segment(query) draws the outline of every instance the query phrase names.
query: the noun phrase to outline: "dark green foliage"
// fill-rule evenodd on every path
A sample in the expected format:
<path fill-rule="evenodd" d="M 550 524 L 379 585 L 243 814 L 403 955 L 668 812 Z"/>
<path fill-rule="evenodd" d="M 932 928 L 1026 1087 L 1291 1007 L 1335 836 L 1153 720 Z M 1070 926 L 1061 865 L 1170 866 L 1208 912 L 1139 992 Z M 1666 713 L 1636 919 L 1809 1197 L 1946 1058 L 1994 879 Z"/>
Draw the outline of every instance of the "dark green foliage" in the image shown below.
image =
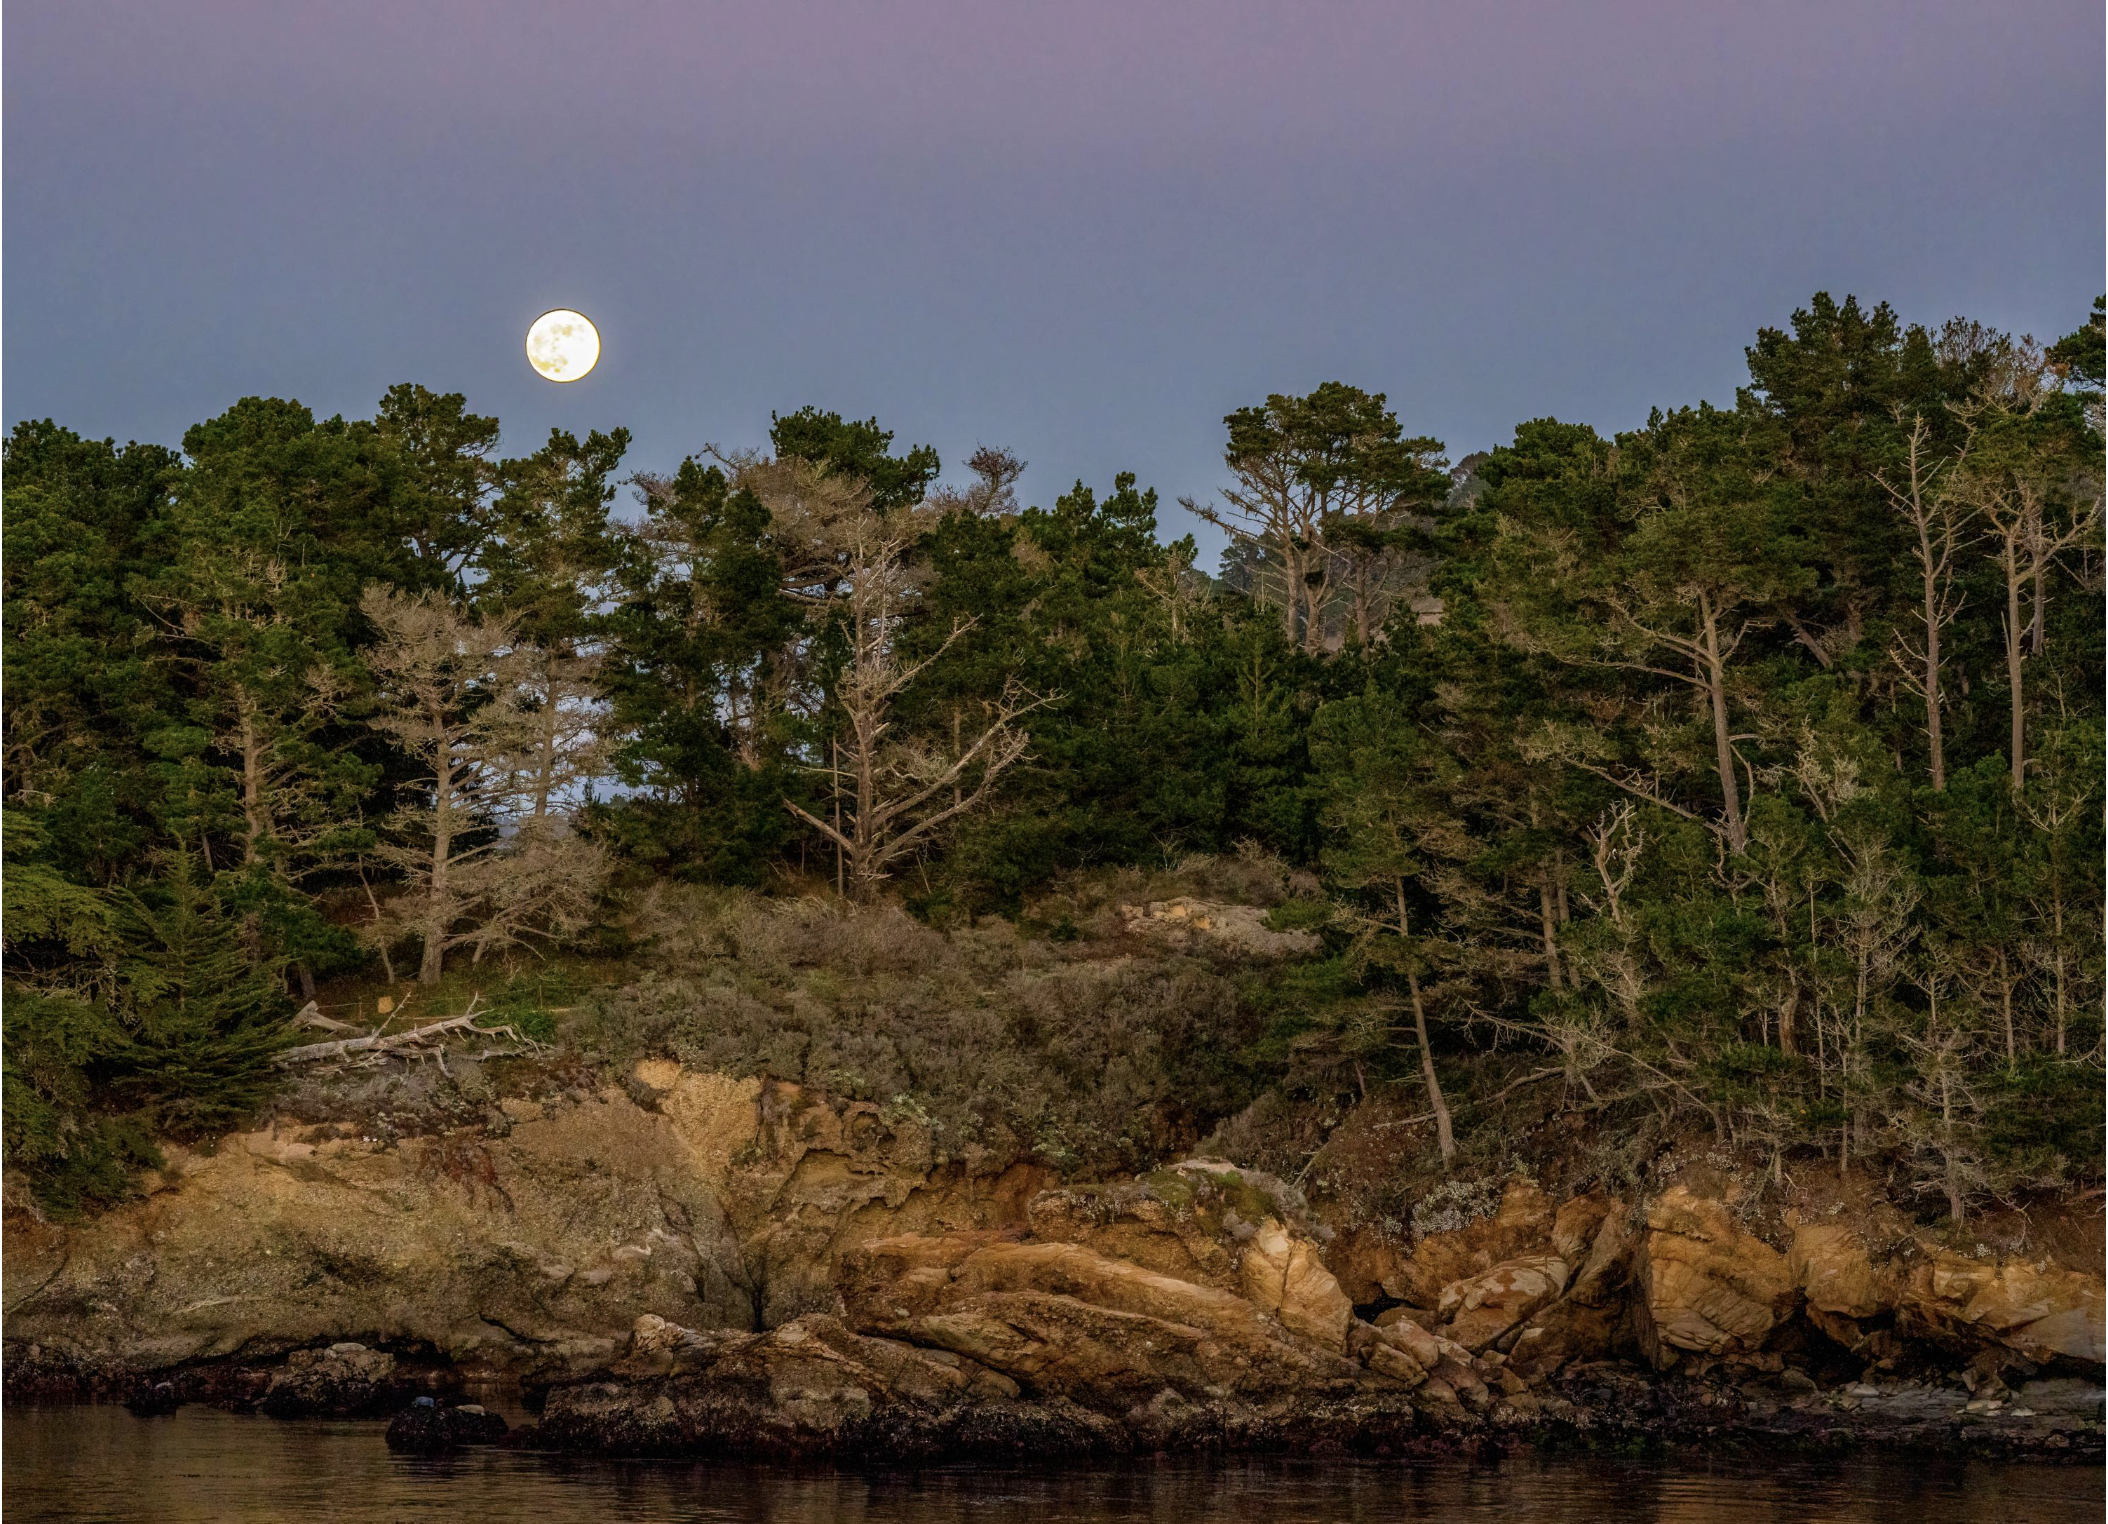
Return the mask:
<path fill-rule="evenodd" d="M 614 757 L 614 773 L 628 792 L 596 810 L 596 824 L 636 862 L 677 877 L 724 883 L 758 883 L 791 834 L 791 820 L 777 801 L 794 783 L 789 771 L 790 723 L 770 694 L 771 680 L 799 622 L 797 607 L 779 593 L 780 566 L 766 510 L 751 491 L 732 491 L 723 472 L 690 459 L 675 476 L 646 493 L 646 519 L 627 540 L 604 677 L 612 721 L 623 739 Z"/>
<path fill-rule="evenodd" d="M 207 1136 L 244 1118 L 268 1090 L 270 1060 L 289 1040 L 290 1003 L 274 970 L 243 947 L 240 925 L 203 881 L 194 858 L 179 852 L 158 882 L 137 895 L 127 894 L 121 912 L 126 943 L 115 973 L 129 1041 L 110 1067 L 108 1085 L 116 1098 L 150 1114 L 162 1130 L 183 1139 Z"/>
<path fill-rule="evenodd" d="M 471 759 L 451 830 L 486 859 L 462 903 L 494 906 L 613 852 L 618 909 L 584 937 L 604 952 L 644 947 L 622 908 L 663 880 L 825 900 L 835 879 L 834 813 L 845 797 L 925 823 L 860 884 L 921 917 L 873 907 L 805 1002 L 685 986 L 638 995 L 617 1026 L 693 1057 L 879 1096 L 940 1097 L 961 1136 L 1002 1125 L 1069 1161 L 1141 1161 L 1274 1087 L 1316 1118 L 1390 1083 L 1416 1088 L 1467 1132 L 1512 1097 L 1657 1129 L 1699 1128 L 1783 1163 L 1874 1161 L 1943 1209 L 2092 1170 L 2101 1146 L 2103 904 L 2102 310 L 2046 351 L 1959 319 L 1934 330 L 1824 293 L 1755 340 L 1733 404 L 1666 407 L 1617 436 L 1545 418 L 1446 472 L 1439 441 L 1409 435 L 1381 394 L 1334 382 L 1227 416 L 1221 577 L 1195 570 L 1192 541 L 1160 544 L 1157 498 L 1128 475 L 1021 506 L 1021 461 L 984 447 L 965 490 L 938 488 L 936 452 L 814 407 L 772 418 L 770 458 L 731 451 L 638 486 L 640 517 L 617 505 L 626 431 L 557 432 L 526 458 L 496 459 L 497 425 L 456 395 L 396 386 L 371 420 L 318 419 L 296 402 L 248 397 L 168 449 L 83 440 L 48 422 L 21 424 L 6 443 L 7 1149 L 51 1204 L 77 1210 L 117 1196 L 160 1134 L 207 1135 L 263 1099 L 290 987 L 360 967 L 412 878 L 376 831 L 435 805 L 442 785 L 383 735 L 369 594 L 436 595 L 471 628 L 511 632 L 452 700 Z M 1244 984 L 1180 961 L 1128 981 L 1084 967 L 1102 932 L 1083 888 L 1188 857 L 1268 865 L 1271 931 L 1319 933 L 1323 954 Z M 933 927 L 990 956 L 996 912 L 1059 971 L 995 960 L 1031 990 L 991 1015 Z M 881 917 L 951 983 L 933 995 L 863 942 Z M 505 1010 L 547 1032 L 550 994 L 507 972 Z M 774 946 L 798 939 L 759 910 L 724 934 Z M 572 928 L 522 912 L 507 937 Z M 884 779 L 844 777 L 852 752 Z M 939 1072 L 970 1048 L 966 1082 Z"/>
<path fill-rule="evenodd" d="M 91 1208 L 124 1196 L 134 1168 L 155 1162 L 154 1137 L 201 1138 L 244 1120 L 271 1088 L 271 1057 L 288 1041 L 288 1003 L 280 983 L 244 942 L 240 922 L 225 909 L 187 852 L 174 855 L 162 876 L 142 892 L 107 894 L 68 883 L 39 858 L 41 836 L 10 812 L 5 880 L 7 969 L 5 1022 L 6 1148 L 10 1161 L 28 1171 L 47 1206 L 63 1212 Z"/>
<path fill-rule="evenodd" d="M 2096 297 L 2090 318 L 2081 328 L 2060 340 L 2048 352 L 2049 359 L 2055 364 L 2065 368 L 2074 379 L 2097 396 L 2108 376 L 2108 297 Z"/>
<path fill-rule="evenodd" d="M 890 455 L 893 433 L 880 427 L 876 419 L 845 422 L 839 414 L 808 406 L 790 415 L 771 414 L 770 440 L 777 456 L 804 460 L 840 476 L 862 482 L 869 488 L 873 507 L 883 514 L 919 502 L 940 471 L 940 459 L 932 446 L 912 446 L 903 457 Z"/>

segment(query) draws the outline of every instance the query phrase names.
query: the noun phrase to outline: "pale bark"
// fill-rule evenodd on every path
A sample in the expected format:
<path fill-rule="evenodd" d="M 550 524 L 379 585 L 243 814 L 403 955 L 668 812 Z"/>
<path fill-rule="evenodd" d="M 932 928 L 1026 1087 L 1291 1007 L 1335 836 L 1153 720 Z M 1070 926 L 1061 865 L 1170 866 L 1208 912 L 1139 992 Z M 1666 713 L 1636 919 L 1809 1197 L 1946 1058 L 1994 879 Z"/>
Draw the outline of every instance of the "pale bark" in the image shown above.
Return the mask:
<path fill-rule="evenodd" d="M 1451 1114 L 1442 1091 L 1431 1054 L 1422 993 L 1416 972 L 1408 970 L 1408 983 L 1422 1074 L 1436 1123 L 1438 1148 L 1445 1169 L 1451 1166 L 1456 1155 Z"/>
<path fill-rule="evenodd" d="M 793 815 L 836 845 L 858 898 L 869 898 L 898 862 L 922 850 L 944 826 L 979 807 L 1002 776 L 1024 756 L 1030 737 L 1016 722 L 1052 697 L 1030 694 L 1013 684 L 988 702 L 989 721 L 945 756 L 891 738 L 894 703 L 911 682 L 973 626 L 962 621 L 921 661 L 907 662 L 894 642 L 912 587 L 902 560 L 907 534 L 873 518 L 850 537 L 851 554 L 843 566 L 851 651 L 836 696 L 847 725 L 829 773 L 837 794 L 831 822 L 787 798 L 782 802 Z"/>
<path fill-rule="evenodd" d="M 1716 748 L 1716 761 L 1722 786 L 1725 829 L 1730 846 L 1738 853 L 1745 850 L 1747 839 L 1735 762 L 1726 693 L 1725 662 L 1718 627 L 1718 612 L 1709 594 L 1701 591 L 1699 598 L 1702 626 L 1704 665 L 1704 685 L 1708 696 Z"/>
<path fill-rule="evenodd" d="M 1915 651 L 1901 634 L 1891 648 L 1891 659 L 1925 704 L 1931 786 L 1936 793 L 1946 788 L 1943 711 L 1942 631 L 1960 610 L 1963 598 L 1955 586 L 1954 564 L 1962 533 L 1972 513 L 1951 488 L 1967 452 L 1944 466 L 1929 459 L 1931 432 L 1923 416 L 1913 419 L 1905 457 L 1906 475 L 1900 486 L 1876 475 L 1892 505 L 1914 533 L 1913 553 L 1920 573 L 1920 641 Z"/>

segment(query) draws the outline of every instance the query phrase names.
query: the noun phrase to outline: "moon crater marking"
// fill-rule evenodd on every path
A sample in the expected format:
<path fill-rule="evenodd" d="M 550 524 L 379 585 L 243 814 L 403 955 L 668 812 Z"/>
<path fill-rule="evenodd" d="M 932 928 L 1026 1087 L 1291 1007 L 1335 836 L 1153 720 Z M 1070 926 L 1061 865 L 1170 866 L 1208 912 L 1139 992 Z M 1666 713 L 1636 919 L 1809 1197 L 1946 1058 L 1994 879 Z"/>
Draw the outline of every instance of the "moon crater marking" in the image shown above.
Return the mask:
<path fill-rule="evenodd" d="M 545 379 L 560 383 L 576 382 L 592 370 L 598 360 L 601 346 L 597 329 L 582 313 L 568 309 L 554 309 L 539 316 L 530 327 L 526 339 L 526 354 L 532 368 Z"/>

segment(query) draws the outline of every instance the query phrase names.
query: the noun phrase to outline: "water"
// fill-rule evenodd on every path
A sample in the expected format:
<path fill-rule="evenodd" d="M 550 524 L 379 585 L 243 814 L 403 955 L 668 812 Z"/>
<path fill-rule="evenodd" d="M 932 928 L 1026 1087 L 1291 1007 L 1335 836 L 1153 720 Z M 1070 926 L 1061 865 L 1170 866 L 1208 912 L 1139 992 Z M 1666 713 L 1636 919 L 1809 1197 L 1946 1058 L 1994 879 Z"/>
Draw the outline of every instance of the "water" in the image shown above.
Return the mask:
<path fill-rule="evenodd" d="M 386 1450 L 379 1422 L 286 1422 L 189 1407 L 170 1417 L 140 1419 L 115 1406 L 9 1410 L 0 1455 L 0 1499 L 9 1522 L 109 1520 L 158 1524 L 343 1521 L 515 1521 L 740 1521 L 744 1524 L 1061 1524 L 1207 1524 L 1497 1520 L 1510 1524 L 1595 1519 L 1711 1524 L 1715 1521 L 2000 1521 L 2100 1520 L 2104 1501 L 2102 1469 L 1911 1460 L 1652 1462 L 1573 1457 L 1464 1461 L 1257 1460 L 1140 1462 L 1121 1466 L 1001 1469 L 950 1467 L 901 1472 L 772 1469 L 704 1463 L 582 1460 L 483 1450 L 439 1460 L 401 1458 Z"/>

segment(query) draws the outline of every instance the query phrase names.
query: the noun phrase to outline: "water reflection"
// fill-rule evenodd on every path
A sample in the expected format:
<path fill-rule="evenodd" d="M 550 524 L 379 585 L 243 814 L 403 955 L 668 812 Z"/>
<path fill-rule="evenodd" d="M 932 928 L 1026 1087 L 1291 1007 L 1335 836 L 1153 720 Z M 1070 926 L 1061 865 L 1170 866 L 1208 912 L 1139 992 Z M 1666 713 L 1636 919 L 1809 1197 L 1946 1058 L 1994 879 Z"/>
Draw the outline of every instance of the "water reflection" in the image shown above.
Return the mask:
<path fill-rule="evenodd" d="M 1925 1524 L 1986 1520 L 2100 1520 L 2104 1477 L 2099 1467 L 1991 1466 L 1973 1463 L 1773 1461 L 1663 1464 L 1566 1457 L 1499 1462 L 1182 1461 L 1087 1469 L 934 1468 L 917 1472 L 790 1471 L 691 1463 L 592 1461 L 480 1450 L 437 1461 L 392 1456 L 376 1423 L 286 1423 L 201 1409 L 145 1420 L 113 1407 L 11 1410 L 5 1417 L 0 1494 L 10 1524 L 33 1520 L 116 1520 L 163 1524 L 221 1521 L 651 1521 L 750 1521 L 754 1524 L 1021 1524 L 1026 1521 L 1279 1524 L 1499 1520 L 1506 1524 L 1598 1519 L 1694 1524 L 1747 1520 L 1895 1521 Z"/>

